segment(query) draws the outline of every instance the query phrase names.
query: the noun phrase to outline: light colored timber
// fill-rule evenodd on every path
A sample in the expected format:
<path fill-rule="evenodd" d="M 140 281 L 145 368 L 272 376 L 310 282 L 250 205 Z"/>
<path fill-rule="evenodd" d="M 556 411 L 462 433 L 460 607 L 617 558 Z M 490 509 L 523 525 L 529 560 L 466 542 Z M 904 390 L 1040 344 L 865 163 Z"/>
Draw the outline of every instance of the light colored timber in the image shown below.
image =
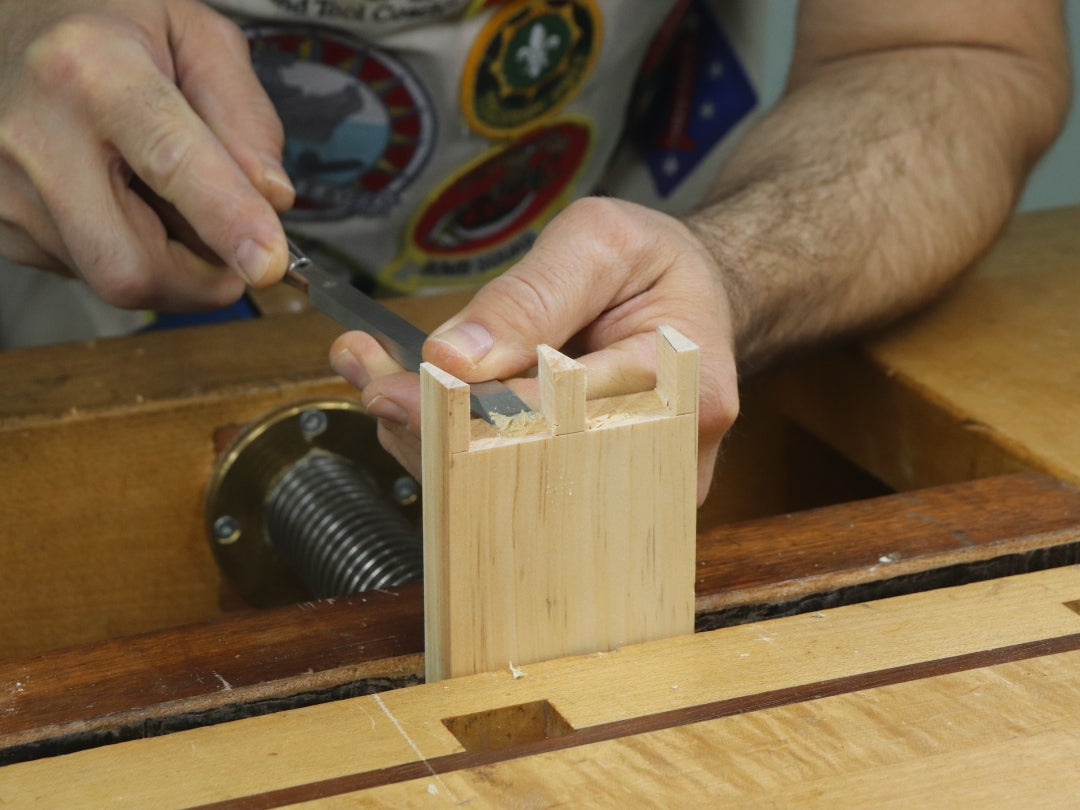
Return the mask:
<path fill-rule="evenodd" d="M 259 419 L 282 406 L 311 398 L 356 397 L 356 390 L 330 372 L 326 351 L 342 328 L 320 312 L 311 312 L 0 353 L 0 589 L 5 605 L 0 614 L 0 661 L 13 661 L 50 651 L 226 617 L 230 602 L 221 603 L 222 582 L 207 539 L 202 512 L 204 492 L 216 458 L 218 434 Z M 722 475 L 702 525 L 805 507 L 805 503 L 788 504 L 786 475 L 799 475 L 785 430 L 761 419 L 760 410 L 727 445 L 732 470 Z M 395 299 L 388 305 L 427 331 L 433 329 L 468 300 L 466 294 Z M 818 469 L 823 461 L 811 452 L 805 456 Z"/>
<path fill-rule="evenodd" d="M 860 344 L 791 364 L 774 379 L 768 395 L 784 412 L 895 489 L 905 490 L 1033 469 L 1075 484 L 1080 483 L 1080 432 L 1074 431 L 1080 388 L 1080 206 L 1017 215 L 997 244 L 951 292 L 924 312 Z"/>
<path fill-rule="evenodd" d="M 422 369 L 425 571 L 434 572 L 425 588 L 427 639 L 426 669 L 429 681 L 500 668 L 689 632 L 693 630 L 698 357 L 696 347 L 670 329 L 658 332 L 658 391 L 591 402 L 586 416 L 584 368 L 546 346 L 539 350 L 541 404 L 536 415 L 515 420 L 500 434 L 469 415 L 466 386 L 429 365 Z"/>
<path fill-rule="evenodd" d="M 1074 808 L 1080 791 L 1080 653 L 1070 652 L 909 682 L 706 721 L 446 773 L 293 805 L 308 808 L 467 807 L 474 808 L 521 807 L 526 796 L 530 807 L 771 808 L 1032 808 Z"/>
<path fill-rule="evenodd" d="M 1074 652 L 1031 657 L 1010 665 L 1008 655 L 968 670 L 933 678 L 937 665 L 876 688 L 877 673 L 1080 633 L 1080 615 L 1068 605 L 1080 598 L 1080 568 L 1067 567 L 624 647 L 617 651 L 574 657 L 455 679 L 0 768 L 0 804 L 6 807 L 189 807 L 417 763 L 464 751 L 442 720 L 545 701 L 576 731 L 744 697 L 759 699 L 758 710 L 481 768 L 476 773 L 443 773 L 342 798 L 340 806 L 442 806 L 451 800 L 475 807 L 506 806 L 510 797 L 536 796 L 538 804 L 570 794 L 570 806 L 713 806 L 719 798 L 740 798 L 740 806 L 801 806 L 805 800 L 842 806 L 955 806 L 969 788 L 975 806 L 1050 807 L 1080 789 L 1075 761 L 1080 730 L 1080 657 Z M 819 685 L 843 678 L 862 679 L 851 691 L 815 700 Z M 771 707 L 767 693 L 805 687 L 791 705 Z"/>
<path fill-rule="evenodd" d="M 317 311 L 248 321 L 0 353 L 0 591 L 6 599 L 0 622 L 0 659 L 14 659 L 60 648 L 221 617 L 219 575 L 207 545 L 201 511 L 203 490 L 213 464 L 215 431 L 260 418 L 274 408 L 310 397 L 355 396 L 356 391 L 329 373 L 325 352 L 341 328 Z M 846 466 L 808 438 L 797 422 L 892 487 L 904 491 L 1033 468 L 1080 483 L 1080 432 L 1070 429 L 1080 397 L 1080 227 L 1080 207 L 1020 214 L 969 276 L 937 305 L 856 349 L 801 357 L 775 379 L 743 383 L 740 418 L 728 437 L 709 501 L 699 515 L 699 525 L 708 526 L 864 497 L 852 483 Z M 393 300 L 393 308 L 428 331 L 458 310 L 468 294 Z"/>
<path fill-rule="evenodd" d="M 560 435 L 583 431 L 586 427 L 585 403 L 586 399 L 586 375 L 584 366 L 546 345 L 537 347 L 538 359 L 538 373 L 540 384 L 540 399 L 544 417 L 553 435 Z"/>
<path fill-rule="evenodd" d="M 0 660 L 13 660 L 52 650 L 223 617 L 221 576 L 212 556 L 202 516 L 204 492 L 216 458 L 215 433 L 259 419 L 284 405 L 312 398 L 356 398 L 358 392 L 330 371 L 326 352 L 342 328 L 320 312 L 310 312 L 0 353 L 0 595 Z M 392 308 L 428 331 L 468 299 L 457 294 L 443 298 L 394 300 Z"/>

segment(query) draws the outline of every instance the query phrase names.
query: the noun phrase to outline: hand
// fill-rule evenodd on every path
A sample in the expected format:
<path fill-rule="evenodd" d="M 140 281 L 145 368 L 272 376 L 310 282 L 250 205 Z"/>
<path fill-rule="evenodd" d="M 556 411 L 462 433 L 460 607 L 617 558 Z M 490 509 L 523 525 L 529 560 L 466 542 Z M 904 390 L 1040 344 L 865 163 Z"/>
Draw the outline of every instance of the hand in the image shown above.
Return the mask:
<path fill-rule="evenodd" d="M 81 276 L 108 302 L 121 306 L 181 309 L 221 306 L 239 298 L 246 282 L 261 286 L 279 280 L 287 263 L 287 245 L 277 213 L 293 204 L 293 190 L 281 166 L 282 126 L 253 72 L 245 38 L 230 21 L 195 0 L 56 0 L 45 3 L 0 0 L 4 31 L 0 41 L 0 252 L 14 262 Z"/>
<path fill-rule="evenodd" d="M 738 413 L 738 394 L 728 301 L 715 263 L 691 232 L 676 219 L 644 207 L 613 199 L 589 198 L 574 203 L 551 221 L 529 253 L 513 268 L 484 287 L 462 311 L 432 333 L 424 348 L 424 358 L 467 383 L 510 377 L 536 365 L 535 345 L 545 343 L 575 354 L 586 367 L 590 399 L 649 389 L 655 384 L 657 326 L 672 325 L 701 348 L 701 383 L 698 499 L 703 502 L 710 484 L 720 441 Z M 361 391 L 361 403 L 380 420 L 380 439 L 415 475 L 418 471 L 419 388 L 417 375 L 404 372 L 368 334 L 353 331 L 340 337 L 331 348 L 331 365 Z M 535 381 L 516 380 L 512 383 L 525 400 L 535 399 Z"/>

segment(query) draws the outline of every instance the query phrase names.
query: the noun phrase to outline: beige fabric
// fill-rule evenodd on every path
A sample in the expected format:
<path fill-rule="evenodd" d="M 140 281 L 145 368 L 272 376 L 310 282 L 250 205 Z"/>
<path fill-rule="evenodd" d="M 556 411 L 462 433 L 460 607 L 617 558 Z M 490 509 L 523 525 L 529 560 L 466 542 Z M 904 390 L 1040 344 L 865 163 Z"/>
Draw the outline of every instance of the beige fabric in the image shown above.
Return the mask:
<path fill-rule="evenodd" d="M 149 320 L 146 313 L 121 310 L 107 304 L 91 292 L 82 282 L 29 268 L 10 264 L 0 257 L 0 350 L 4 350 L 56 343 L 86 340 L 130 333 L 145 325 Z"/>

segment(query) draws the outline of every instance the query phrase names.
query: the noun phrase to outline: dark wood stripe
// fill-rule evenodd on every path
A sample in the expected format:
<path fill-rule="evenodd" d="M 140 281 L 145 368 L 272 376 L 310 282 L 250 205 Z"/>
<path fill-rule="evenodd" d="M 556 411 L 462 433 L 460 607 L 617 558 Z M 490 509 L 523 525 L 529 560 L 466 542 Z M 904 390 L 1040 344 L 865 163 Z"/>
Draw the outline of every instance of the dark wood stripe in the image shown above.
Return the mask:
<path fill-rule="evenodd" d="M 422 591 L 418 585 L 401 589 L 241 614 L 225 620 L 59 651 L 23 661 L 0 662 L 0 683 L 22 683 L 24 691 L 0 725 L 0 764 L 7 764 L 413 684 L 421 680 L 423 636 Z M 698 535 L 697 603 L 699 631 L 1080 562 L 1080 492 L 1047 476 L 1019 473 L 702 530 Z"/>
<path fill-rule="evenodd" d="M 349 775 L 199 806 L 194 810 L 268 810 L 306 801 L 318 800 L 390 784 L 499 763 L 525 757 L 742 714 L 922 679 L 978 669 L 1038 657 L 1080 650 L 1080 633 L 910 664 L 866 673 L 712 702 L 625 720 L 596 725 L 553 738 L 490 751 L 462 752 Z"/>

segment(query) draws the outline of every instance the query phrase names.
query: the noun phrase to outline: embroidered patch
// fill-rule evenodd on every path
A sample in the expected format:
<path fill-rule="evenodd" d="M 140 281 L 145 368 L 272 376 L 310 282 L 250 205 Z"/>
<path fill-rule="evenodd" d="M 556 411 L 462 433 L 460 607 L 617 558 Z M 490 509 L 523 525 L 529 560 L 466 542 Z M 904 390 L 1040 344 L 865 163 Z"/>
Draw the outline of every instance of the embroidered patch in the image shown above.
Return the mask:
<path fill-rule="evenodd" d="M 510 0 L 472 0 L 466 11 L 466 16 L 470 16 L 495 7 L 496 6 L 506 4 Z"/>
<path fill-rule="evenodd" d="M 429 22 L 448 18 L 460 13 L 471 0 L 270 0 L 276 7 L 289 14 L 326 21 L 331 20 L 346 20 L 354 24 L 378 26 L 384 28 Z"/>
<path fill-rule="evenodd" d="M 377 217 L 386 215 L 399 201 L 401 192 L 412 183 L 430 156 L 435 140 L 434 108 L 426 91 L 404 64 L 381 52 L 327 31 L 261 28 L 248 31 L 255 71 L 275 105 L 285 130 L 284 166 L 296 188 L 296 206 L 284 216 L 291 221 L 327 221 L 353 216 Z"/>
<path fill-rule="evenodd" d="M 462 79 L 461 100 L 463 113 L 473 130 L 492 138 L 506 138 L 519 134 L 543 116 L 554 114 L 575 96 L 594 65 L 602 37 L 601 15 L 594 0 L 519 0 L 496 12 L 482 29 L 467 58 Z"/>
<path fill-rule="evenodd" d="M 403 259 L 388 268 L 380 280 L 397 290 L 410 291 L 425 285 L 438 286 L 475 282 L 495 276 L 529 249 L 544 224 L 564 205 L 573 182 L 585 160 L 593 134 L 583 119 L 567 118 L 535 130 L 510 145 L 497 148 L 472 163 L 442 185 L 409 224 L 409 246 Z"/>
<path fill-rule="evenodd" d="M 736 55 L 712 15 L 700 0 L 694 0 L 677 28 L 665 25 L 666 47 L 653 49 L 646 61 L 646 73 L 636 94 L 647 102 L 634 112 L 631 137 L 649 168 L 658 192 L 665 197 L 672 193 L 710 151 L 757 103 L 756 94 Z"/>

